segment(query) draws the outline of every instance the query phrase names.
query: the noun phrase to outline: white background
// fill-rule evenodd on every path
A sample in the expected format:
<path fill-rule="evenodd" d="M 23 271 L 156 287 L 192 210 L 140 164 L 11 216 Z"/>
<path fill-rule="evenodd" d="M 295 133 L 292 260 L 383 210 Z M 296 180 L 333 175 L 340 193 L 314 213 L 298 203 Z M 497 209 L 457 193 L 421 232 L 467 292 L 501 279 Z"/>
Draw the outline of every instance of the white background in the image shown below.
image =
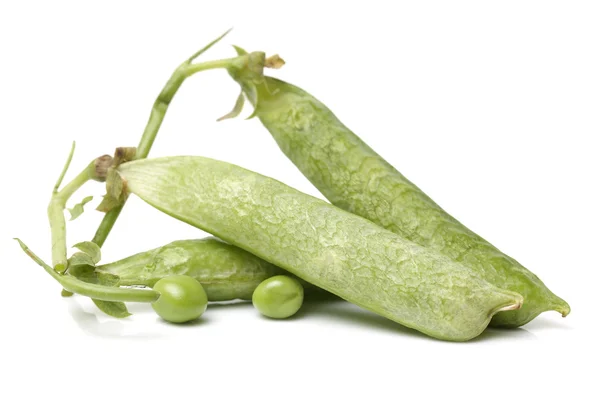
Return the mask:
<path fill-rule="evenodd" d="M 312 3 L 303 2 L 92 2 L 38 1 L 3 2 L 0 8 L 0 143 L 2 172 L 0 238 L 2 327 L 0 396 L 5 398 L 40 397 L 85 398 L 108 397 L 424 397 L 434 395 L 448 397 L 597 397 L 598 332 L 599 163 L 597 138 L 600 132 L 600 14 L 597 1 L 500 1 Z M 18 235 L 45 259 L 50 260 L 49 230 L 45 213 L 46 203 L 73 139 L 78 145 L 70 177 L 95 157 L 121 146 L 136 146 L 155 98 L 177 64 L 232 25 L 232 34 L 201 60 L 232 56 L 231 44 L 282 55 L 288 64 L 274 75 L 302 87 L 331 107 L 341 120 L 454 216 L 538 274 L 548 286 L 571 303 L 573 311 L 567 319 L 547 313 L 517 331 L 490 330 L 473 342 L 458 344 L 432 340 L 347 304 L 314 305 L 292 320 L 279 322 L 262 319 L 249 304 L 210 307 L 199 324 L 182 327 L 166 325 L 146 306 L 130 306 L 136 315 L 122 322 L 100 314 L 85 298 L 62 299 L 58 285 L 20 251 L 11 238 Z M 196 154 L 229 161 L 273 177 L 310 194 L 321 196 L 284 156 L 258 120 L 214 121 L 232 107 L 239 89 L 223 71 L 209 71 L 187 80 L 173 102 L 151 155 Z M 205 234 L 169 218 L 132 197 L 104 248 L 106 262 L 179 239 L 199 237 Z M 89 183 L 75 199 L 94 193 L 96 200 L 82 217 L 68 225 L 70 244 L 91 238 L 102 216 L 94 210 L 103 186 Z"/>

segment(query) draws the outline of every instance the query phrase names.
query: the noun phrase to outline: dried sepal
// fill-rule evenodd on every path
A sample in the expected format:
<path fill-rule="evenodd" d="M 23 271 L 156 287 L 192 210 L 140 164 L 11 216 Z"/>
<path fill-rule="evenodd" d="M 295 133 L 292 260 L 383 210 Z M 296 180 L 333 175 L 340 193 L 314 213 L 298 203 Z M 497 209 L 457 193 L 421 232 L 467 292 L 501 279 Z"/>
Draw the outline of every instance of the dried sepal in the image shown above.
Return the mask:
<path fill-rule="evenodd" d="M 264 63 L 264 67 L 274 69 L 278 69 L 285 65 L 285 61 L 277 54 L 275 54 L 265 59 Z"/>
<path fill-rule="evenodd" d="M 240 114 L 243 109 L 245 98 L 243 92 L 240 92 L 240 93 L 233 108 L 230 112 L 223 116 L 217 119 L 217 121 L 223 121 L 221 120 L 231 119 L 236 117 Z"/>
<path fill-rule="evenodd" d="M 107 194 L 104 196 L 102 201 L 96 209 L 102 212 L 108 212 L 116 207 L 121 206 L 126 200 L 128 195 L 127 190 L 127 184 L 126 182 L 115 169 L 115 163 L 109 170 L 107 174 L 106 185 Z"/>
<path fill-rule="evenodd" d="M 107 174 L 109 169 L 113 163 L 113 157 L 109 155 L 104 155 L 97 158 L 94 162 L 94 167 L 90 177 L 96 181 L 102 182 L 106 181 Z"/>
<path fill-rule="evenodd" d="M 117 207 L 122 205 L 123 203 L 119 201 L 111 196 L 107 194 L 107 195 L 103 196 L 103 199 L 96 209 L 96 210 L 101 212 L 106 213 Z"/>
<path fill-rule="evenodd" d="M 117 167 L 123 163 L 130 161 L 134 159 L 136 154 L 136 147 L 119 147 L 115 149 L 115 153 L 111 167 L 111 169 Z"/>

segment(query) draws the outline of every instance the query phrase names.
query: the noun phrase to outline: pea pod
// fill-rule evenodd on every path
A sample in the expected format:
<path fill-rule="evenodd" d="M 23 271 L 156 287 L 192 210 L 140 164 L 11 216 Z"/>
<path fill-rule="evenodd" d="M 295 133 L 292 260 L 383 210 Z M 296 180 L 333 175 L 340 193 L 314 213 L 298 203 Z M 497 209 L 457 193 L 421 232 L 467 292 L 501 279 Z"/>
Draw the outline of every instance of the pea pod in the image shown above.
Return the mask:
<path fill-rule="evenodd" d="M 261 282 L 268 278 L 282 273 L 281 269 L 233 245 L 229 244 L 214 237 L 208 237 L 203 239 L 179 240 L 155 249 L 133 255 L 119 261 L 97 267 L 95 272 L 119 276 L 119 283 L 124 286 L 144 286 L 153 287 L 156 282 L 162 278 L 174 275 L 186 275 L 194 278 L 200 282 L 206 292 L 209 301 L 224 301 L 236 299 L 248 300 L 252 298 L 253 291 Z"/>
<path fill-rule="evenodd" d="M 570 311 L 569 305 L 550 291 L 538 277 L 515 260 L 502 252 L 447 213 L 415 185 L 401 174 L 351 131 L 323 104 L 304 90 L 280 80 L 268 77 L 258 80 L 254 74 L 251 79 L 242 71 L 231 69 L 230 73 L 240 84 L 247 97 L 255 107 L 255 114 L 271 134 L 284 153 L 325 197 L 338 207 L 366 218 L 387 229 L 413 242 L 440 252 L 452 259 L 460 262 L 489 282 L 499 287 L 519 293 L 524 297 L 524 306 L 517 310 L 497 314 L 492 321 L 493 326 L 517 327 L 527 323 L 544 311 L 555 310 L 566 316 Z"/>
<path fill-rule="evenodd" d="M 411 328 L 440 339 L 459 341 L 472 339 L 483 331 L 495 313 L 518 308 L 523 303 L 520 295 L 497 287 L 485 281 L 472 271 L 433 250 L 422 247 L 363 218 L 340 209 L 326 202 L 298 191 L 280 182 L 234 165 L 206 158 L 178 156 L 135 161 L 123 164 L 117 170 L 127 190 L 161 211 L 212 234 L 349 301 Z"/>

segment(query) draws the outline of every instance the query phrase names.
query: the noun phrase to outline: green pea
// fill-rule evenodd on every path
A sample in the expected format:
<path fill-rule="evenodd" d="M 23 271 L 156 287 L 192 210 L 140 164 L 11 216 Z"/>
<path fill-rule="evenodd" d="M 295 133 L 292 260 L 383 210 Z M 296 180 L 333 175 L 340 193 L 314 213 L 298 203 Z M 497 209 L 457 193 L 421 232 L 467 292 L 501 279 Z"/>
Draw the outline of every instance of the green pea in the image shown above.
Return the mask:
<path fill-rule="evenodd" d="M 302 305 L 304 296 L 304 290 L 299 281 L 291 277 L 282 275 L 272 277 L 263 281 L 255 290 L 252 296 L 252 301 L 255 308 L 263 315 L 271 318 L 282 319 L 290 317 L 296 313 Z"/>
<path fill-rule="evenodd" d="M 159 316 L 165 320 L 174 323 L 182 323 L 197 319 L 203 314 L 207 307 L 207 296 L 201 284 L 195 279 L 191 277 L 183 275 L 173 275 L 161 279 L 154 285 L 153 289 L 161 294 L 158 299 L 152 303 L 152 307 Z"/>

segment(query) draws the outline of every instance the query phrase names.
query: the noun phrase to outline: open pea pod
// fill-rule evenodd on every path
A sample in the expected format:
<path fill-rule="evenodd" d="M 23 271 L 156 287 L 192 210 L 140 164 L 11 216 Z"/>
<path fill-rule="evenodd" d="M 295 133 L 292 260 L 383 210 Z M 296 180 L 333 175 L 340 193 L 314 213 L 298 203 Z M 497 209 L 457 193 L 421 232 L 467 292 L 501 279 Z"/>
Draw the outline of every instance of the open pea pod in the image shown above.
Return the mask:
<path fill-rule="evenodd" d="M 439 339 L 461 341 L 472 339 L 482 332 L 495 313 L 520 308 L 523 300 L 519 294 L 499 288 L 487 282 L 471 270 L 431 249 L 422 247 L 363 218 L 340 209 L 324 201 L 298 191 L 278 181 L 231 164 L 201 157 L 184 157 L 180 156 L 135 161 L 123 164 L 117 170 L 127 190 L 161 211 L 210 233 L 294 274 L 311 283 L 362 307 L 409 327 Z"/>

